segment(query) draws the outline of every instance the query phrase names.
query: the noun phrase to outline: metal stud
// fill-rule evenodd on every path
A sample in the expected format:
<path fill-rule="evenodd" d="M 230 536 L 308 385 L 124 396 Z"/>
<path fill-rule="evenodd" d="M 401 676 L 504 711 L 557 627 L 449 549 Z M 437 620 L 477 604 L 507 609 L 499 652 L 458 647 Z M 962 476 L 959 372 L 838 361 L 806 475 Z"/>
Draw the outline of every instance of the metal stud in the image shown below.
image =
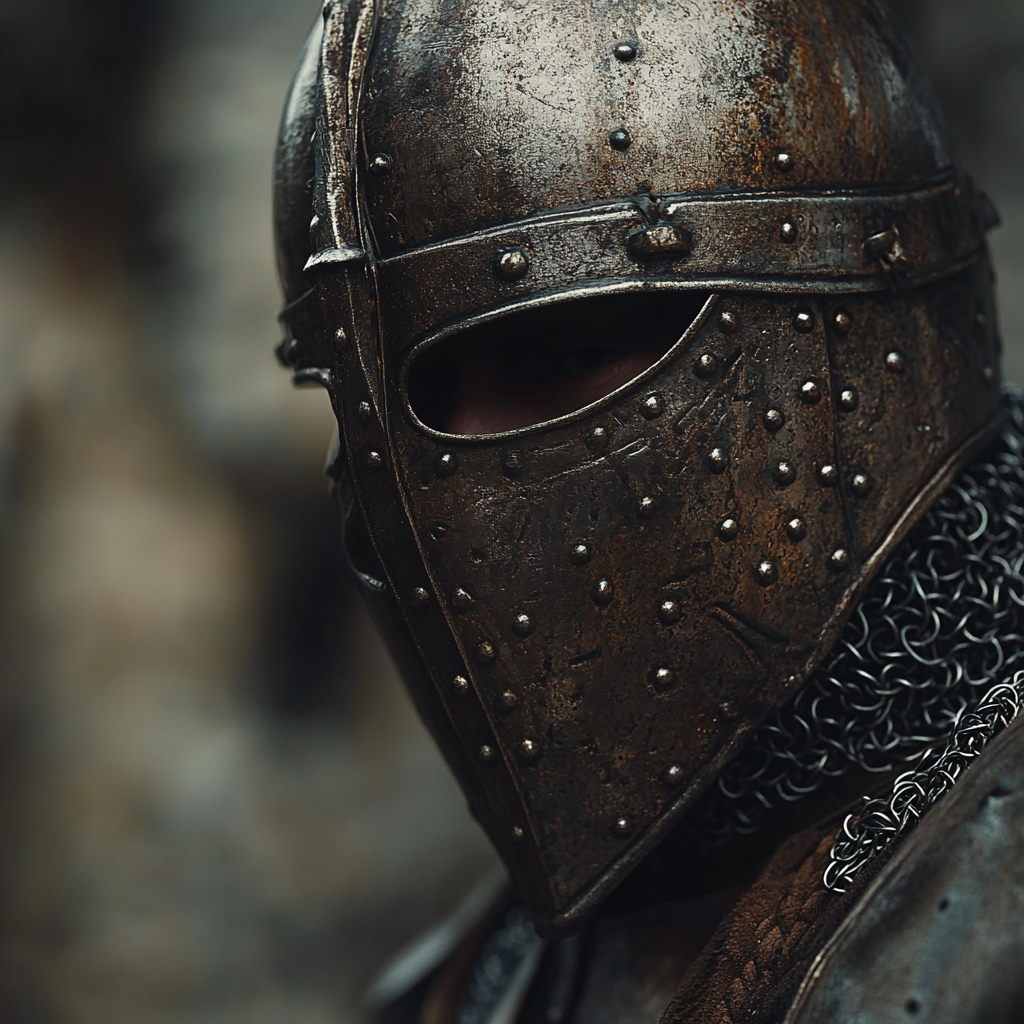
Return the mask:
<path fill-rule="evenodd" d="M 902 353 L 897 350 L 893 350 L 886 355 L 885 360 L 885 366 L 887 370 L 893 373 L 903 373 L 906 367 L 906 362 Z"/>
<path fill-rule="evenodd" d="M 622 816 L 616 819 L 613 825 L 613 831 L 615 835 L 621 838 L 628 837 L 632 831 L 632 824 L 629 818 Z"/>
<path fill-rule="evenodd" d="M 821 399 L 821 390 L 818 384 L 812 380 L 808 380 L 800 387 L 800 398 L 806 404 L 817 404 Z"/>
<path fill-rule="evenodd" d="M 780 226 L 779 236 L 782 242 L 789 244 L 795 243 L 798 238 L 798 230 L 796 225 L 791 222 L 787 221 Z"/>
<path fill-rule="evenodd" d="M 817 477 L 819 482 L 822 486 L 831 487 L 835 486 L 838 480 L 838 472 L 836 467 L 830 463 L 820 466 L 817 472 Z"/>
<path fill-rule="evenodd" d="M 785 416 L 782 411 L 774 408 L 770 408 L 764 413 L 763 420 L 764 425 L 769 432 L 774 432 L 780 429 L 785 423 Z"/>
<path fill-rule="evenodd" d="M 662 777 L 665 784 L 671 787 L 675 787 L 681 784 L 684 780 L 684 773 L 682 767 L 673 763 L 664 770 Z"/>
<path fill-rule="evenodd" d="M 849 553 L 845 549 L 839 548 L 834 551 L 830 556 L 828 560 L 828 567 L 831 571 L 836 573 L 844 571 L 849 567 L 850 561 Z"/>
<path fill-rule="evenodd" d="M 656 503 L 655 499 L 649 496 L 644 496 L 638 504 L 637 515 L 643 519 L 648 519 L 653 515 L 656 509 Z"/>
<path fill-rule="evenodd" d="M 620 61 L 626 63 L 633 61 L 637 55 L 637 50 L 634 44 L 627 42 L 621 42 L 616 44 L 613 50 L 614 56 Z"/>
<path fill-rule="evenodd" d="M 776 484 L 783 487 L 791 485 L 796 480 L 796 470 L 792 463 L 785 461 L 780 461 L 775 468 L 773 474 Z"/>
<path fill-rule="evenodd" d="M 468 679 L 462 675 L 456 675 L 452 682 L 452 687 L 455 693 L 461 696 L 468 693 L 470 686 Z"/>
<path fill-rule="evenodd" d="M 393 166 L 393 162 L 390 155 L 381 152 L 371 156 L 368 162 L 368 169 L 371 174 L 378 177 L 385 176 L 391 172 Z"/>
<path fill-rule="evenodd" d="M 774 162 L 777 169 L 783 173 L 787 173 L 792 169 L 793 163 L 793 157 L 789 152 L 783 151 L 778 151 L 775 156 Z"/>
<path fill-rule="evenodd" d="M 718 368 L 719 362 L 716 356 L 712 353 L 704 352 L 694 362 L 694 371 L 699 378 L 706 379 L 714 375 Z"/>
<path fill-rule="evenodd" d="M 859 401 L 859 396 L 857 390 L 852 386 L 841 391 L 839 398 L 839 404 L 841 409 L 846 412 L 854 411 L 858 407 Z"/>
<path fill-rule="evenodd" d="M 376 450 L 369 449 L 364 451 L 363 456 L 364 465 L 368 471 L 377 472 L 381 470 L 384 463 L 383 456 Z"/>
<path fill-rule="evenodd" d="M 674 685 L 675 679 L 675 674 L 672 668 L 665 666 L 656 669 L 652 674 L 652 683 L 655 689 L 661 692 L 667 691 Z"/>
<path fill-rule="evenodd" d="M 776 582 L 778 575 L 778 570 L 774 563 L 766 559 L 759 562 L 755 569 L 755 575 L 757 580 L 760 585 L 766 587 Z"/>
<path fill-rule="evenodd" d="M 501 462 L 503 474 L 509 478 L 514 479 L 520 476 L 525 468 L 522 456 L 517 452 L 512 451 L 504 453 Z"/>
<path fill-rule="evenodd" d="M 497 651 L 493 644 L 488 641 L 481 641 L 477 645 L 474 651 L 474 657 L 478 664 L 485 665 L 493 663 L 497 658 Z"/>
<path fill-rule="evenodd" d="M 583 566 L 590 562 L 591 556 L 591 551 L 589 546 L 584 543 L 578 543 L 572 549 L 570 555 L 570 561 L 575 566 Z"/>
<path fill-rule="evenodd" d="M 434 463 L 435 472 L 441 477 L 446 478 L 453 476 L 457 471 L 459 467 L 459 462 L 458 457 L 453 453 L 449 452 L 445 452 L 438 455 Z"/>
<path fill-rule="evenodd" d="M 424 587 L 414 587 L 409 595 L 410 601 L 415 607 L 424 607 L 430 603 L 430 594 Z"/>
<path fill-rule="evenodd" d="M 719 538 L 724 541 L 732 541 L 738 534 L 739 525 L 736 519 L 730 517 L 725 519 L 719 524 L 717 532 Z"/>
<path fill-rule="evenodd" d="M 661 602 L 658 609 L 658 615 L 661 621 L 666 624 L 673 624 L 681 620 L 682 614 L 682 609 L 680 605 L 677 601 L 670 599 L 666 599 Z"/>
<path fill-rule="evenodd" d="M 726 310 L 721 313 L 718 320 L 718 327 L 721 332 L 727 334 L 735 334 L 739 327 L 739 317 L 734 311 Z"/>
<path fill-rule="evenodd" d="M 716 446 L 709 454 L 707 460 L 708 467 L 714 474 L 719 474 L 723 472 L 727 466 L 728 460 L 726 450 Z"/>
<path fill-rule="evenodd" d="M 847 312 L 843 310 L 838 310 L 834 315 L 833 321 L 836 332 L 841 335 L 847 335 L 852 328 L 853 322 L 852 316 Z"/>
<path fill-rule="evenodd" d="M 498 694 L 495 703 L 498 710 L 504 712 L 510 712 L 515 708 L 518 702 L 518 697 L 512 690 L 505 690 Z"/>
<path fill-rule="evenodd" d="M 616 129 L 609 133 L 608 140 L 613 149 L 620 151 L 624 151 L 628 149 L 632 141 L 630 134 L 625 128 Z"/>
<path fill-rule="evenodd" d="M 496 751 L 492 746 L 484 744 L 478 750 L 478 756 L 480 761 L 485 764 L 493 763 L 496 757 Z"/>
<path fill-rule="evenodd" d="M 592 429 L 588 435 L 587 444 L 592 451 L 598 454 L 605 452 L 608 448 L 609 444 L 609 435 L 607 429 L 601 426 L 597 426 Z"/>
<path fill-rule="evenodd" d="M 807 530 L 805 522 L 801 519 L 797 517 L 790 520 L 786 525 L 786 533 L 790 540 L 795 542 L 802 540 L 806 536 Z"/>
<path fill-rule="evenodd" d="M 872 490 L 872 482 L 869 476 L 863 473 L 857 473 L 852 476 L 850 484 L 854 494 L 860 497 L 866 496 Z"/>
<path fill-rule="evenodd" d="M 809 333 L 813 331 L 816 325 L 815 316 L 809 311 L 803 310 L 798 312 L 794 318 L 793 325 L 796 330 L 801 333 Z"/>
<path fill-rule="evenodd" d="M 473 597 L 464 588 L 456 588 L 453 592 L 451 598 L 451 605 L 454 611 L 459 613 L 467 611 L 473 605 L 474 601 Z"/>
<path fill-rule="evenodd" d="M 528 762 L 535 760 L 539 755 L 540 751 L 537 744 L 533 739 L 525 738 L 516 746 L 516 753 L 520 760 Z"/>
<path fill-rule="evenodd" d="M 992 366 L 987 365 L 983 368 L 982 373 L 983 379 L 988 382 L 994 380 L 995 373 Z"/>
<path fill-rule="evenodd" d="M 368 401 L 360 401 L 356 407 L 356 416 L 358 420 L 364 424 L 369 423 L 373 415 L 372 407 Z"/>
<path fill-rule="evenodd" d="M 512 623 L 512 630 L 519 636 L 524 638 L 528 636 L 533 632 L 534 626 L 529 616 L 524 612 L 519 612 L 514 617 Z"/>
<path fill-rule="evenodd" d="M 512 842 L 517 845 L 522 844 L 525 840 L 525 832 L 520 826 L 514 826 L 511 830 L 510 834 Z"/>
<path fill-rule="evenodd" d="M 603 606 L 608 604 L 614 599 L 614 587 L 611 581 L 604 579 L 600 579 L 593 584 L 590 593 L 591 598 L 596 605 Z"/>
<path fill-rule="evenodd" d="M 644 418 L 650 420 L 660 417 L 664 411 L 664 403 L 661 395 L 656 393 L 651 393 L 644 398 L 641 404 L 641 413 Z"/>
<path fill-rule="evenodd" d="M 508 281 L 513 281 L 522 278 L 528 271 L 530 267 L 530 260 L 528 255 L 522 247 L 515 246 L 504 249 L 497 254 L 494 264 L 494 271 L 497 276 Z"/>

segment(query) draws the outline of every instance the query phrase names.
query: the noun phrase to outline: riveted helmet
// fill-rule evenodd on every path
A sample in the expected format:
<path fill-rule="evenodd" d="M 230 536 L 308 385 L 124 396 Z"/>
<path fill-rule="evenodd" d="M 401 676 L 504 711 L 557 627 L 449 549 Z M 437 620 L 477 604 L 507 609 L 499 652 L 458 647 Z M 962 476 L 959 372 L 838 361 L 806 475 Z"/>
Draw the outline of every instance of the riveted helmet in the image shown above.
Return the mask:
<path fill-rule="evenodd" d="M 300 62 L 281 128 L 276 217 L 287 335 L 278 353 L 298 378 L 327 386 L 341 430 L 333 471 L 349 512 L 345 541 L 418 706 L 527 903 L 553 930 L 577 924 L 680 819 L 762 720 L 788 700 L 823 659 L 872 575 L 969 455 L 998 428 L 998 345 L 984 235 L 993 215 L 957 168 L 926 87 L 885 12 L 874 0 L 593 0 L 330 0 Z M 445 368 L 501 338 L 516 338 L 592 303 L 613 330 L 669 335 L 635 375 L 582 404 L 509 429 L 455 429 L 444 410 Z"/>

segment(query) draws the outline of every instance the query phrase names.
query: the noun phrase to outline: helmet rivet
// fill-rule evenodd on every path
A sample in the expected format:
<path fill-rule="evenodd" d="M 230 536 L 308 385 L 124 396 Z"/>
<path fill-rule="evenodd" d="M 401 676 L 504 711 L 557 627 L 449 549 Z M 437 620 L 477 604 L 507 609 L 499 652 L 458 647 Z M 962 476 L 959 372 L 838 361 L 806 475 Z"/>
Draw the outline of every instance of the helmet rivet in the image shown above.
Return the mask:
<path fill-rule="evenodd" d="M 501 463 L 503 472 L 506 477 L 513 479 L 521 475 L 524 469 L 524 464 L 521 456 L 518 452 L 513 451 L 504 453 Z"/>
<path fill-rule="evenodd" d="M 372 472 L 377 472 L 381 470 L 384 463 L 383 456 L 376 450 L 369 449 L 364 451 L 363 459 L 366 469 Z"/>
<path fill-rule="evenodd" d="M 368 401 L 360 401 L 356 407 L 356 416 L 364 424 L 369 423 L 372 417 L 372 407 Z"/>
<path fill-rule="evenodd" d="M 651 420 L 660 417 L 664 411 L 664 403 L 661 394 L 653 393 L 646 396 L 641 403 L 641 412 L 644 418 Z"/>
<path fill-rule="evenodd" d="M 457 675 L 453 678 L 452 687 L 456 694 L 461 695 L 465 695 L 469 690 L 469 681 L 465 676 Z"/>
<path fill-rule="evenodd" d="M 513 631 L 519 636 L 524 638 L 530 635 L 533 631 L 534 627 L 531 618 L 524 612 L 519 612 L 513 617 L 512 627 Z"/>
<path fill-rule="evenodd" d="M 595 604 L 602 606 L 609 604 L 613 600 L 614 594 L 614 587 L 611 581 L 604 579 L 600 579 L 594 583 L 591 589 L 590 595 Z"/>
<path fill-rule="evenodd" d="M 793 165 L 793 159 L 790 153 L 783 151 L 778 151 L 775 156 L 775 164 L 776 168 L 784 173 L 790 171 Z"/>
<path fill-rule="evenodd" d="M 658 615 L 661 621 L 666 624 L 673 624 L 679 622 L 682 616 L 682 609 L 680 605 L 677 601 L 670 599 L 666 599 L 660 603 L 658 610 Z"/>
<path fill-rule="evenodd" d="M 829 569 L 834 572 L 842 572 L 848 568 L 850 561 L 849 553 L 845 549 L 839 548 L 834 551 L 829 558 L 828 563 Z"/>
<path fill-rule="evenodd" d="M 785 417 L 782 411 L 774 408 L 771 408 L 766 411 L 763 417 L 763 423 L 767 430 L 774 432 L 780 429 L 785 423 Z"/>
<path fill-rule="evenodd" d="M 487 744 L 480 746 L 478 752 L 478 756 L 480 761 L 485 764 L 493 763 L 496 757 L 496 753 L 493 747 Z"/>
<path fill-rule="evenodd" d="M 838 480 L 838 472 L 836 467 L 831 464 L 824 464 L 818 470 L 817 476 L 820 484 L 827 487 L 834 487 Z"/>
<path fill-rule="evenodd" d="M 512 690 L 505 690 L 498 695 L 495 702 L 499 711 L 507 712 L 513 710 L 516 706 L 518 702 L 518 697 Z"/>
<path fill-rule="evenodd" d="M 575 566 L 583 566 L 590 562 L 591 552 L 589 546 L 583 543 L 579 543 L 572 548 L 570 555 L 570 561 Z"/>
<path fill-rule="evenodd" d="M 634 60 L 637 54 L 637 50 L 634 44 L 627 42 L 621 42 L 616 44 L 613 50 L 614 56 L 620 61 L 626 63 Z"/>
<path fill-rule="evenodd" d="M 530 761 L 534 760 L 538 757 L 540 752 L 538 746 L 534 740 L 525 737 L 518 745 L 516 749 L 517 756 L 523 761 Z"/>
<path fill-rule="evenodd" d="M 813 331 L 816 325 L 815 317 L 810 311 L 804 310 L 798 312 L 794 318 L 793 325 L 796 330 L 801 333 L 809 333 Z"/>
<path fill-rule="evenodd" d="M 781 461 L 776 466 L 773 473 L 775 482 L 780 486 L 788 486 L 794 482 L 796 478 L 796 470 L 792 463 L 785 461 Z"/>
<path fill-rule="evenodd" d="M 523 843 L 525 840 L 525 832 L 520 826 L 514 826 L 511 830 L 510 834 L 512 842 L 518 845 Z"/>
<path fill-rule="evenodd" d="M 368 164 L 368 169 L 371 174 L 375 176 L 385 176 L 391 172 L 393 165 L 392 158 L 388 154 L 380 152 L 370 157 Z"/>
<path fill-rule="evenodd" d="M 821 390 L 819 386 L 814 380 L 804 382 L 800 389 L 800 397 L 803 402 L 807 404 L 817 404 L 821 398 Z"/>
<path fill-rule="evenodd" d="M 530 267 L 530 260 L 526 252 L 520 246 L 505 248 L 499 252 L 494 263 L 494 269 L 497 276 L 508 281 L 513 281 L 522 278 L 528 271 Z"/>
<path fill-rule="evenodd" d="M 714 354 L 706 352 L 700 355 L 694 362 L 694 371 L 699 378 L 706 379 L 712 376 L 718 368 L 718 359 Z"/>
<path fill-rule="evenodd" d="M 473 598 L 464 588 L 458 588 L 453 591 L 451 599 L 451 603 L 453 610 L 460 613 L 469 609 L 474 602 Z"/>
<path fill-rule="evenodd" d="M 906 364 L 905 359 L 901 352 L 894 350 L 886 354 L 885 361 L 886 369 L 894 373 L 900 373 L 904 372 Z"/>
<path fill-rule="evenodd" d="M 720 539 L 727 542 L 733 540 L 738 534 L 739 525 L 736 519 L 732 518 L 726 518 L 720 523 L 717 531 Z"/>
<path fill-rule="evenodd" d="M 725 449 L 716 446 L 710 453 L 707 460 L 709 469 L 716 474 L 722 473 L 726 468 L 728 459 Z"/>
<path fill-rule="evenodd" d="M 492 664 L 497 658 L 497 651 L 490 641 L 481 641 L 477 645 L 474 651 L 475 660 L 482 665 Z"/>
<path fill-rule="evenodd" d="M 761 585 L 766 587 L 776 582 L 778 575 L 778 570 L 774 563 L 768 560 L 763 560 L 756 566 L 755 573 L 757 580 Z"/>
<path fill-rule="evenodd" d="M 859 403 L 859 395 L 855 388 L 850 387 L 845 389 L 840 393 L 839 404 L 841 409 L 847 412 L 854 411 L 857 407 Z"/>
<path fill-rule="evenodd" d="M 434 463 L 435 470 L 438 475 L 445 478 L 450 477 L 456 473 L 459 467 L 459 461 L 456 455 L 450 452 L 445 452 L 438 455 Z"/>
<path fill-rule="evenodd" d="M 613 831 L 616 836 L 621 837 L 625 837 L 629 836 L 632 830 L 631 820 L 624 816 L 616 819 L 613 826 Z"/>
<path fill-rule="evenodd" d="M 800 541 L 806 536 L 807 530 L 806 525 L 802 519 L 798 518 L 792 518 L 786 525 L 786 533 L 790 540 L 795 541 Z"/>
<path fill-rule="evenodd" d="M 410 593 L 410 602 L 416 607 L 423 607 L 429 604 L 430 600 L 430 594 L 424 587 L 415 587 Z"/>
<path fill-rule="evenodd" d="M 609 445 L 609 435 L 607 429 L 598 425 L 592 429 L 589 434 L 587 440 L 588 447 L 594 452 L 599 454 L 605 452 Z"/>
<path fill-rule="evenodd" d="M 727 310 L 721 313 L 718 320 L 718 325 L 719 329 L 722 333 L 731 334 L 736 332 L 739 327 L 739 319 L 737 313 Z"/>
<path fill-rule="evenodd" d="M 683 769 L 678 765 L 674 764 L 668 766 L 663 773 L 663 780 L 667 786 L 673 787 L 681 784 L 684 778 Z"/>
<path fill-rule="evenodd" d="M 851 479 L 851 488 L 854 494 L 861 497 L 867 495 L 873 486 L 870 478 L 867 474 L 861 473 L 856 473 Z"/>
<path fill-rule="evenodd" d="M 780 226 L 779 236 L 782 242 L 789 244 L 796 243 L 798 236 L 798 230 L 796 225 L 791 222 L 787 221 Z"/>
<path fill-rule="evenodd" d="M 672 668 L 665 666 L 657 668 L 653 673 L 652 680 L 654 688 L 660 692 L 666 691 L 672 687 L 675 681 L 675 674 Z"/>
<path fill-rule="evenodd" d="M 853 321 L 851 315 L 847 312 L 843 310 L 838 310 L 834 316 L 834 325 L 836 330 L 840 335 L 844 335 L 848 334 L 852 327 Z"/>
<path fill-rule="evenodd" d="M 626 129 L 620 128 L 609 133 L 608 140 L 613 149 L 620 151 L 624 151 L 628 149 L 632 141 L 630 134 Z"/>
<path fill-rule="evenodd" d="M 649 496 L 644 496 L 640 501 L 638 505 L 637 514 L 640 518 L 646 519 L 651 517 L 654 513 L 656 509 L 656 503 L 655 499 Z"/>

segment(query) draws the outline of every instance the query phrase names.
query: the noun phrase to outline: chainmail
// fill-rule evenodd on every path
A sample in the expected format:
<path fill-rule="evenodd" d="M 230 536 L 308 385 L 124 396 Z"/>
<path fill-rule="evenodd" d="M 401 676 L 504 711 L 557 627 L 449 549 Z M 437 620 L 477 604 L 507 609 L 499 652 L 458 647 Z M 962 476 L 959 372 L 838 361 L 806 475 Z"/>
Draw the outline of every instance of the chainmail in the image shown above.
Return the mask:
<path fill-rule="evenodd" d="M 1011 683 L 998 683 L 981 700 L 975 708 L 958 716 L 949 742 L 942 751 L 926 750 L 916 768 L 902 774 L 896 781 L 890 799 L 869 799 L 859 813 L 848 815 L 830 853 L 830 861 L 823 878 L 826 888 L 845 893 L 849 883 L 870 860 L 908 832 L 920 819 L 955 783 L 961 774 L 985 748 L 990 740 L 1019 715 L 1024 694 L 1024 671 L 1017 671 Z"/>
<path fill-rule="evenodd" d="M 763 724 L 682 825 L 681 846 L 696 854 L 714 847 L 734 832 L 754 832 L 769 809 L 801 799 L 854 767 L 884 774 L 915 758 L 950 735 L 960 715 L 994 684 L 1007 681 L 1024 662 L 1024 414 L 1020 392 L 1006 393 L 1007 424 L 1001 439 L 974 461 L 928 511 L 870 585 L 826 662 L 782 710 Z"/>

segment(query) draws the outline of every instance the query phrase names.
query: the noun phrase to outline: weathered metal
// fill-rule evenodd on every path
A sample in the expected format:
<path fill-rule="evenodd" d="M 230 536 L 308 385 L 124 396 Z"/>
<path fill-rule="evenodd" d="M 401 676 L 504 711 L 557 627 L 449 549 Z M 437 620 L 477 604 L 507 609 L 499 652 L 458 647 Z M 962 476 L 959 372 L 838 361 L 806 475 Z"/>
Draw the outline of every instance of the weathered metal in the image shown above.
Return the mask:
<path fill-rule="evenodd" d="M 755 726 L 790 697 L 826 655 L 865 584 L 930 502 L 999 423 L 998 343 L 983 235 L 992 214 L 953 163 L 926 90 L 894 30 L 874 2 L 595 3 L 331 0 L 302 60 L 282 130 L 277 210 L 288 336 L 279 353 L 299 378 L 328 385 L 342 437 L 333 469 L 348 507 L 347 546 L 417 703 L 527 903 L 552 930 L 574 928 L 685 813 Z M 675 292 L 706 294 L 700 314 L 648 371 L 596 402 L 552 421 L 485 437 L 450 434 L 422 422 L 409 398 L 416 361 L 472 328 L 584 297 Z"/>

